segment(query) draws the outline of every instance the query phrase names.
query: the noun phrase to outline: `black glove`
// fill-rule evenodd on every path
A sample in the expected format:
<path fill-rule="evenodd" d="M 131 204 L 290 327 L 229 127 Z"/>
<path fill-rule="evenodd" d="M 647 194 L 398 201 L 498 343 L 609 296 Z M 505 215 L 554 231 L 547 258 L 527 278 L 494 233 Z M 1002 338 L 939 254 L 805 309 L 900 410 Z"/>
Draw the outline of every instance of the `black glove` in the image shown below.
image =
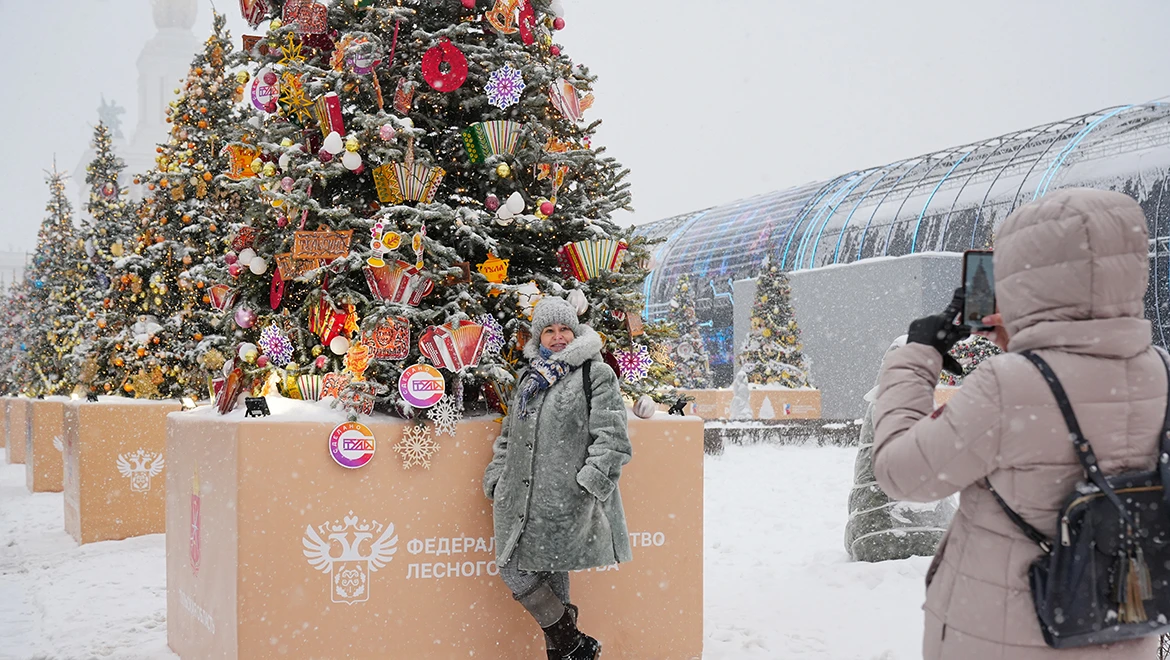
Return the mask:
<path fill-rule="evenodd" d="M 956 343 L 970 335 L 970 327 L 954 322 L 960 317 L 965 301 L 965 290 L 961 287 L 956 289 L 953 299 L 945 310 L 940 314 L 916 319 L 909 325 L 907 343 L 918 343 L 934 347 L 943 356 L 943 369 L 959 376 L 963 375 L 963 369 L 956 359 L 949 355 L 949 351 Z"/>

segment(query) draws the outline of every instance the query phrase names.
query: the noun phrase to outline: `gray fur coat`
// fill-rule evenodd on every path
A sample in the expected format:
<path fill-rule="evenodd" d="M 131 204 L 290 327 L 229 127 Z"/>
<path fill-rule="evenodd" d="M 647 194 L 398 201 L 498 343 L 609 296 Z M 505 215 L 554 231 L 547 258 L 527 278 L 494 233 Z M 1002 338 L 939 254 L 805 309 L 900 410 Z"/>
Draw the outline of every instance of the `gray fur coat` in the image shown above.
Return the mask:
<path fill-rule="evenodd" d="M 494 526 L 498 564 L 503 565 L 515 557 L 517 568 L 530 571 L 572 571 L 627 562 L 632 559 L 623 507 L 617 485 L 623 465 L 630 460 L 632 450 L 627 431 L 627 415 L 615 372 L 600 359 L 601 339 L 594 330 L 582 324 L 580 334 L 556 358 L 576 368 L 529 401 L 530 416 L 521 419 L 518 413 L 518 385 L 483 479 L 484 494 L 493 500 Z M 582 364 L 591 359 L 592 410 L 586 411 Z M 539 341 L 535 336 L 524 349 L 526 358 L 538 357 Z"/>

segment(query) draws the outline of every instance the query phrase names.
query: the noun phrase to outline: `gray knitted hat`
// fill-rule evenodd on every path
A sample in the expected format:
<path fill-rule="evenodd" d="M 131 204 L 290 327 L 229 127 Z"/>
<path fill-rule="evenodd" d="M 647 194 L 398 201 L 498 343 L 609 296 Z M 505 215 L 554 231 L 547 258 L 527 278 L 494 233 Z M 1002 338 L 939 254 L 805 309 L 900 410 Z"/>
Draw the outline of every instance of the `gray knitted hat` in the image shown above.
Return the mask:
<path fill-rule="evenodd" d="M 575 308 L 572 304 L 561 298 L 552 296 L 543 298 L 536 304 L 530 329 L 533 337 L 539 337 L 545 328 L 554 324 L 561 324 L 571 329 L 575 335 L 580 333 L 580 325 Z"/>

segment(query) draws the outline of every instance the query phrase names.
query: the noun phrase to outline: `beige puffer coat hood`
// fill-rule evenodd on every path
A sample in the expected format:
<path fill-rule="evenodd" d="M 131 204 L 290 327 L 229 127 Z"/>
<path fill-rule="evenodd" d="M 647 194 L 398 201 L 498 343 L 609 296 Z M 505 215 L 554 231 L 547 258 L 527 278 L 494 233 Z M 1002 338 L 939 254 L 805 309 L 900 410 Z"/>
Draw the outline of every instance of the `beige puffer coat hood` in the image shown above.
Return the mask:
<path fill-rule="evenodd" d="M 989 359 L 972 374 L 946 406 L 932 413 L 932 393 L 943 361 L 935 348 L 915 343 L 889 354 L 883 365 L 875 411 L 875 472 L 878 483 L 895 499 L 930 502 L 961 491 L 961 504 L 928 572 L 925 608 L 924 657 L 928 660 L 1076 660 L 1156 657 L 1156 638 L 1103 647 L 1052 651 L 1043 641 L 1027 581 L 1027 568 L 1041 551 L 1013 525 L 981 482 L 987 476 L 1008 504 L 1038 529 L 1055 536 L 1059 507 L 1081 478 L 1081 471 L 1056 401 L 1037 370 L 1019 352 L 1031 349 L 1048 361 L 1063 383 L 1079 421 L 1106 473 L 1154 469 L 1168 386 L 1163 365 L 1151 342 L 1151 326 L 1142 316 L 1148 277 L 1147 225 L 1141 208 L 1128 196 L 1110 192 L 1074 189 L 1060 191 L 1018 209 L 1006 219 L 997 237 L 994 265 L 998 303 L 1011 337 L 1009 353 Z"/>

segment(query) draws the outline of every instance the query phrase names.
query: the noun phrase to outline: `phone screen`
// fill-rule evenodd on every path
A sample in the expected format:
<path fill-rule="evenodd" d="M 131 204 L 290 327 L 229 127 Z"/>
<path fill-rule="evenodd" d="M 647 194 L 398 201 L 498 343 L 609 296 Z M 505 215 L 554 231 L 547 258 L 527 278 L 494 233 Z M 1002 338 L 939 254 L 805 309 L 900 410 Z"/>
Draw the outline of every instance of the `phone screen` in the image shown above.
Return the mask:
<path fill-rule="evenodd" d="M 963 315 L 963 324 L 975 328 L 985 328 L 982 319 L 996 312 L 996 303 L 994 283 L 993 252 L 972 251 L 964 253 L 964 278 L 965 300 Z"/>

